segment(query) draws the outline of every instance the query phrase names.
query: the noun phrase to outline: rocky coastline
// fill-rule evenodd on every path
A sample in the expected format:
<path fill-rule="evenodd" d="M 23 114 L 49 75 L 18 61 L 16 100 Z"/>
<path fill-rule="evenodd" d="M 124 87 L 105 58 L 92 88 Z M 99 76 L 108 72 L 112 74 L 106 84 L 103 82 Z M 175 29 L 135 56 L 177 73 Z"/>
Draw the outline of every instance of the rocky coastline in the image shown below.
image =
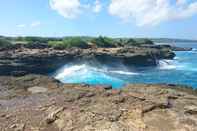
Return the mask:
<path fill-rule="evenodd" d="M 93 86 L 82 84 L 63 84 L 52 78 L 40 75 L 25 75 L 27 76 L 20 77 L 0 76 L 0 130 L 3 131 L 77 131 L 153 131 L 195 131 L 197 127 L 197 95 L 195 91 L 187 87 L 172 85 L 128 85 L 121 89 L 117 90 L 100 86 Z"/>
<path fill-rule="evenodd" d="M 135 47 L 130 47 L 108 48 L 87 48 L 89 49 L 73 48 L 61 50 L 52 48 L 39 44 L 39 46 L 31 47 L 22 45 L 9 49 L 1 49 L 0 54 L 0 75 L 9 75 L 20 76 L 26 74 L 43 74 L 45 75 L 53 72 L 62 66 L 70 62 L 77 61 L 96 61 L 102 64 L 109 64 L 112 62 L 120 62 L 127 66 L 133 66 L 137 67 L 148 66 L 156 66 L 159 59 L 174 59 L 175 55 L 171 48 L 165 46 Z"/>
<path fill-rule="evenodd" d="M 138 67 L 156 66 L 159 59 L 173 59 L 175 55 L 171 46 L 150 46 L 115 48 L 91 48 L 85 49 L 75 48 L 60 50 L 51 48 L 44 45 L 33 47 L 19 46 L 9 49 L 0 49 L 0 130 L 3 131 L 195 131 L 197 128 L 197 91 L 187 86 L 162 84 L 162 85 L 132 84 L 120 89 L 114 89 L 110 86 L 99 85 L 93 86 L 85 84 L 64 84 L 55 79 L 48 76 L 49 73 L 53 72 L 68 62 L 77 61 L 97 61 L 103 64 L 107 64 L 112 61 L 120 61 L 127 66 L 140 66 Z M 176 50 L 190 50 L 185 48 L 176 48 Z"/>

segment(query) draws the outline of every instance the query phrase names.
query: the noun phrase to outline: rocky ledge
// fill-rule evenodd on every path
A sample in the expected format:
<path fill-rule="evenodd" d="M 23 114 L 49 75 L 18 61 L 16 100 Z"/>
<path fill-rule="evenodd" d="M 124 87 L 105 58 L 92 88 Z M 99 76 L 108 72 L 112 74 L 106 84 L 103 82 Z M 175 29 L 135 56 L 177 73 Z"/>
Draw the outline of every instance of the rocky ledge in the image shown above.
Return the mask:
<path fill-rule="evenodd" d="M 100 86 L 96 86 L 69 84 L 63 84 L 52 78 L 46 76 L 34 75 L 28 75 L 21 77 L 16 77 L 0 76 L 0 130 L 3 131 L 196 131 L 197 127 L 197 92 L 188 88 L 172 85 L 129 85 L 121 90 L 116 90 Z"/>
<path fill-rule="evenodd" d="M 171 48 L 164 46 L 135 47 L 105 48 L 90 48 L 86 49 L 74 48 L 62 50 L 59 50 L 43 46 L 30 47 L 22 46 L 17 45 L 17 47 L 9 49 L 0 49 L 0 75 L 11 75 L 20 76 L 31 73 L 38 74 L 48 74 L 56 70 L 65 64 L 69 62 L 76 61 L 94 61 L 93 63 L 96 61 L 103 64 L 109 64 L 113 62 L 120 62 L 127 66 L 156 66 L 159 59 L 173 59 L 175 56 Z"/>

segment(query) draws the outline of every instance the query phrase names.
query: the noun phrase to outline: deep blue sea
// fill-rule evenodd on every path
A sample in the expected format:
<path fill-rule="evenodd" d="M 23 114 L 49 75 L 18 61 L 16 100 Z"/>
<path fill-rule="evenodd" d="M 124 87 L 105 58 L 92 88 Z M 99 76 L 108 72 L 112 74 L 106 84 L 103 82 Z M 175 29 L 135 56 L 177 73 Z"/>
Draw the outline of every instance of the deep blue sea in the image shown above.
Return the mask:
<path fill-rule="evenodd" d="M 155 84 L 162 83 L 175 84 L 179 84 L 191 86 L 194 88 L 197 88 L 197 43 L 177 43 L 173 45 L 175 45 L 181 47 L 191 47 L 194 49 L 191 51 L 175 52 L 176 56 L 174 60 L 161 60 L 159 61 L 159 65 L 157 67 L 143 68 L 144 69 L 130 68 L 126 67 L 120 63 L 116 63 L 119 65 L 116 68 L 105 65 L 100 65 L 96 64 L 96 66 L 90 65 L 85 62 L 80 64 L 78 63 L 71 63 L 66 65 L 60 69 L 55 73 L 55 78 L 56 78 L 65 83 L 78 83 L 97 84 L 112 85 L 114 89 L 115 88 L 120 88 L 127 84 L 132 83 L 150 83 Z"/>

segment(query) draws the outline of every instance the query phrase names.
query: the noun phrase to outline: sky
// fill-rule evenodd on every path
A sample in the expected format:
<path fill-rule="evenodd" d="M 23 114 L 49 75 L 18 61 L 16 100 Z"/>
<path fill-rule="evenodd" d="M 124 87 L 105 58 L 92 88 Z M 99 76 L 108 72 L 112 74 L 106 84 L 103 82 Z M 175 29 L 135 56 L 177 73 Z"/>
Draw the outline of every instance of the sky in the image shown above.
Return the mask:
<path fill-rule="evenodd" d="M 9 36 L 47 36 L 51 37 L 74 36 L 100 36 L 98 35 L 114 37 L 137 37 L 176 38 L 197 39 L 197 0 L 2 0 L 0 6 L 0 35 Z"/>

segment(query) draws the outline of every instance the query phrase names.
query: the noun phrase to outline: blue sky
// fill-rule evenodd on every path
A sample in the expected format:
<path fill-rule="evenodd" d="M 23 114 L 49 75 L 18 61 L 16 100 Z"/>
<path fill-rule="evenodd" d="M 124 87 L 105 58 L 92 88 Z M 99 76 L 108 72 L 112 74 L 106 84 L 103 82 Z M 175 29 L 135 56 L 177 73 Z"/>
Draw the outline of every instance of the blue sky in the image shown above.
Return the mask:
<path fill-rule="evenodd" d="M 0 25 L 0 35 L 8 35 L 17 36 L 21 35 L 26 36 L 71 36 L 75 35 L 90 36 L 95 36 L 102 35 L 114 37 L 161 37 L 180 38 L 197 39 L 197 32 L 196 28 L 197 24 L 197 2 L 194 0 L 141 0 L 135 1 L 137 0 L 2 0 L 0 6 L 0 14 L 1 18 Z"/>

